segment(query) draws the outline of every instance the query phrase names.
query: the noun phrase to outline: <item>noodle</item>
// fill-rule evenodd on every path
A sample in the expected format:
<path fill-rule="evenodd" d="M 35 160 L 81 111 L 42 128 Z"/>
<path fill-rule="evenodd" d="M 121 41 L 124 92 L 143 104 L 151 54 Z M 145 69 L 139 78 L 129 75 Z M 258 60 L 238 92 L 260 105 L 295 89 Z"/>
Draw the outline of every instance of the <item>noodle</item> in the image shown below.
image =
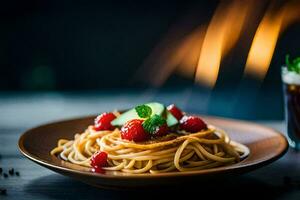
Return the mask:
<path fill-rule="evenodd" d="M 166 137 L 165 140 L 154 141 L 141 143 L 137 143 L 121 139 L 121 135 L 120 130 L 116 128 L 114 131 L 95 131 L 91 125 L 84 133 L 75 135 L 74 140 L 59 139 L 57 146 L 51 151 L 51 155 L 58 155 L 64 160 L 76 164 L 88 167 L 91 167 L 90 162 L 92 155 L 98 151 L 105 151 L 108 155 L 108 166 L 102 168 L 105 170 L 120 171 L 132 174 L 149 173 L 155 174 L 160 173 L 174 171 L 192 171 L 196 170 L 207 169 L 238 162 L 249 154 L 249 149 L 245 146 L 239 143 L 230 140 L 226 132 L 209 125 L 207 129 L 196 133 L 174 134 L 168 134 L 174 138 Z"/>

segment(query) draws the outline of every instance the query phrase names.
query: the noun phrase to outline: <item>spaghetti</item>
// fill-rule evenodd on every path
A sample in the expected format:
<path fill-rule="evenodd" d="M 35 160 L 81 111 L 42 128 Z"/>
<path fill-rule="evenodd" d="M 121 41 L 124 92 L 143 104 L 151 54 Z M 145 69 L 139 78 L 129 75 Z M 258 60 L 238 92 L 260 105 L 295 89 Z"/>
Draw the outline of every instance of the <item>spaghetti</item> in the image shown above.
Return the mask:
<path fill-rule="evenodd" d="M 76 134 L 73 140 L 60 139 L 56 148 L 51 151 L 51 155 L 59 155 L 63 160 L 86 167 L 91 167 L 90 160 L 93 155 L 98 151 L 102 151 L 106 152 L 108 156 L 107 160 L 108 166 L 102 168 L 108 170 L 120 171 L 132 174 L 149 173 L 155 174 L 164 172 L 177 171 L 189 171 L 213 168 L 224 165 L 232 164 L 238 162 L 249 154 L 249 149 L 245 146 L 230 139 L 225 131 L 208 124 L 207 129 L 194 133 L 182 132 L 181 134 L 175 133 L 171 133 L 159 139 L 136 143 L 135 142 L 122 139 L 120 130 L 116 128 L 112 131 L 108 130 L 100 131 L 96 131 L 91 125 L 81 134 Z"/>

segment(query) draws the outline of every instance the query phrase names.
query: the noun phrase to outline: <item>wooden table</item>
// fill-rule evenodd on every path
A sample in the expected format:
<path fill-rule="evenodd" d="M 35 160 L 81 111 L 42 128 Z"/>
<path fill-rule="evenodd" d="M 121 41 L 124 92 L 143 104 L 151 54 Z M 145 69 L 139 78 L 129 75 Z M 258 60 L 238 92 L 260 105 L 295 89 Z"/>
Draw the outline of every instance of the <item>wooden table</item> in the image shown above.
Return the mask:
<path fill-rule="evenodd" d="M 121 101 L 123 106 L 127 107 L 143 101 L 148 101 L 151 95 L 141 94 L 139 97 L 133 96 L 107 98 L 72 98 L 70 99 L 60 96 L 48 94 L 46 96 L 40 95 L 36 96 L 12 95 L 8 97 L 0 98 L 0 165 L 6 173 L 11 167 L 20 172 L 20 176 L 9 176 L 8 178 L 0 177 L 0 188 L 7 188 L 7 195 L 0 195 L 0 199 L 97 199 L 121 199 L 137 198 L 156 199 L 163 196 L 168 196 L 169 198 L 184 199 L 192 195 L 199 195 L 199 199 L 205 195 L 216 197 L 218 196 L 227 197 L 240 197 L 237 193 L 247 197 L 255 198 L 263 196 L 269 199 L 300 199 L 300 155 L 290 150 L 286 155 L 279 160 L 265 167 L 249 173 L 215 183 L 208 183 L 205 185 L 196 185 L 192 187 L 177 186 L 168 188 L 135 190 L 131 191 L 114 191 L 94 188 L 85 184 L 64 176 L 57 174 L 38 165 L 28 160 L 19 153 L 17 146 L 17 142 L 20 135 L 27 129 L 38 124 L 57 119 L 95 113 L 95 106 L 99 112 L 108 109 L 116 108 Z M 284 123 L 281 121 L 259 121 L 257 122 L 284 132 Z"/>

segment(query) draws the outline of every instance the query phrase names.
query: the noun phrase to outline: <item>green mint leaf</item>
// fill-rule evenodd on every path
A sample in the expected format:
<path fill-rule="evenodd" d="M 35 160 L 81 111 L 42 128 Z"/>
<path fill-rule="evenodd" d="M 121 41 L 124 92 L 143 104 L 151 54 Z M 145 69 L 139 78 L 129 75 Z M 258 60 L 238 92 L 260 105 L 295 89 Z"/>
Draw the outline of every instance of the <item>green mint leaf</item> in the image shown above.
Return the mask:
<path fill-rule="evenodd" d="M 294 71 L 292 72 L 300 73 L 300 57 L 298 57 L 293 60 L 292 59 L 292 63 L 291 60 L 290 62 L 289 55 L 286 55 L 286 64 L 288 71 Z"/>
<path fill-rule="evenodd" d="M 151 107 L 150 107 L 146 105 L 138 105 L 140 106 L 136 106 L 135 109 L 139 117 L 143 118 L 147 118 L 151 116 L 152 112 L 152 111 Z"/>
<path fill-rule="evenodd" d="M 155 133 L 155 132 L 157 129 L 159 127 L 165 124 L 166 124 L 166 119 L 165 119 L 161 116 L 156 114 L 154 115 L 143 122 L 143 127 L 146 131 L 147 132 L 151 134 Z"/>
<path fill-rule="evenodd" d="M 288 71 L 292 71 L 292 68 L 289 58 L 290 57 L 289 54 L 287 54 L 285 59 L 287 68 L 288 68 Z"/>
<path fill-rule="evenodd" d="M 298 73 L 300 73 L 300 57 L 298 57 L 294 59 L 293 62 L 294 70 Z"/>

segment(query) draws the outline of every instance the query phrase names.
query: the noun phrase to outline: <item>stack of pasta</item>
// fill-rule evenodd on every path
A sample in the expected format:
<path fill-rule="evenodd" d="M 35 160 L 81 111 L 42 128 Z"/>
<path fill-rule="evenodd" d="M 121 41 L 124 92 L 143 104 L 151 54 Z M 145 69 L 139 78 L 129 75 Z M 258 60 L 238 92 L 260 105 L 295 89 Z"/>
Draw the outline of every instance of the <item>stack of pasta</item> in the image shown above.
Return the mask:
<path fill-rule="evenodd" d="M 226 132 L 209 124 L 206 129 L 193 133 L 181 131 L 181 133 L 170 132 L 166 135 L 159 138 L 141 142 L 136 142 L 123 139 L 119 127 L 112 130 L 95 130 L 94 126 L 89 126 L 82 134 L 76 134 L 73 140 L 60 139 L 57 146 L 51 152 L 52 155 L 58 155 L 62 159 L 69 162 L 87 167 L 91 167 L 91 159 L 94 154 L 100 151 L 107 153 L 107 165 L 102 168 L 105 170 L 112 170 L 135 174 L 144 173 L 150 173 L 154 174 L 158 173 L 176 171 L 189 171 L 213 168 L 224 165 L 232 164 L 238 162 L 249 154 L 248 148 L 241 144 L 230 140 Z"/>

